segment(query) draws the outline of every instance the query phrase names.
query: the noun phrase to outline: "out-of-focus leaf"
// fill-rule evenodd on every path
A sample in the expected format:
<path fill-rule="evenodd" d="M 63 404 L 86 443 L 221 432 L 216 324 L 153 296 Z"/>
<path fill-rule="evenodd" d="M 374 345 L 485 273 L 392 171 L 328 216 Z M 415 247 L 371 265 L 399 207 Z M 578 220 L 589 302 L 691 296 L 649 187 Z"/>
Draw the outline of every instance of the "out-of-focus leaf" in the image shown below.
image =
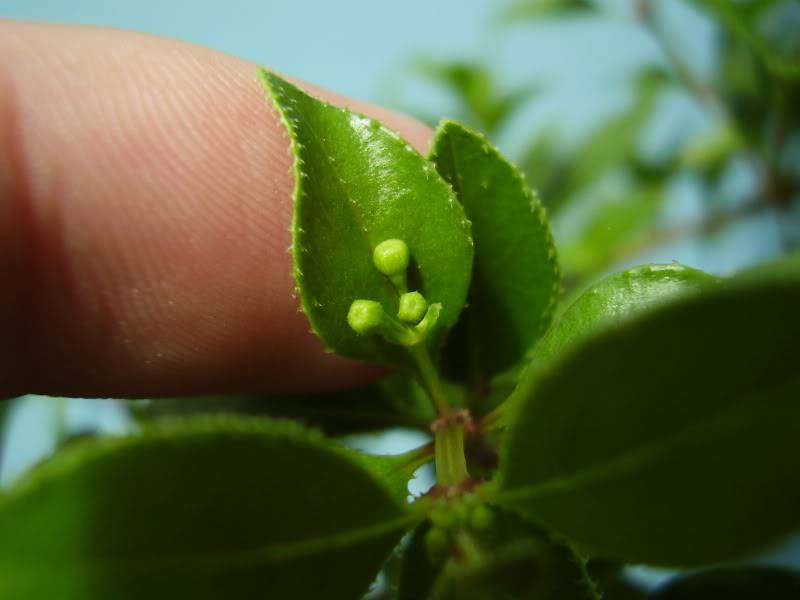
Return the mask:
<path fill-rule="evenodd" d="M 594 213 L 585 226 L 576 234 L 573 242 L 561 246 L 560 253 L 563 267 L 568 276 L 582 279 L 600 272 L 624 256 L 626 252 L 645 241 L 657 222 L 665 197 L 663 188 L 659 185 L 650 185 L 632 190 L 629 194 L 616 201 L 601 203 L 594 208 Z"/>
<path fill-rule="evenodd" d="M 732 157 L 742 149 L 744 141 L 737 130 L 729 125 L 724 125 L 710 135 L 695 141 L 685 147 L 680 154 L 680 162 L 681 166 L 700 172 L 702 176 L 711 182 L 716 182 Z"/>
<path fill-rule="evenodd" d="M 420 519 L 346 452 L 292 423 L 214 417 L 154 427 L 140 435 L 80 445 L 45 464 L 0 499 L 0 598 L 90 600 L 154 598 L 247 599 L 258 597 L 305 600 L 311 597 L 350 600 L 364 591 L 404 531 Z"/>
<path fill-rule="evenodd" d="M 685 575 L 658 588 L 652 595 L 652 600 L 788 600 L 800 598 L 800 574 L 784 569 L 761 567 L 728 567 Z"/>
<path fill-rule="evenodd" d="M 328 435 L 343 435 L 395 427 L 408 427 L 428 431 L 430 423 L 437 417 L 432 403 L 420 386 L 411 378 L 402 374 L 394 374 L 365 387 L 328 393 L 294 394 L 234 395 L 155 399 L 143 405 L 138 400 L 133 403 L 135 415 L 146 421 L 171 416 L 230 413 L 261 415 L 298 420 L 309 426 L 321 429 Z"/>
<path fill-rule="evenodd" d="M 521 22 L 553 17 L 561 17 L 592 13 L 598 11 L 595 3 L 589 0 L 513 0 L 501 11 L 501 19 L 506 22 Z"/>
<path fill-rule="evenodd" d="M 800 527 L 800 481 L 796 476 L 800 469 L 800 372 L 797 368 L 796 345 L 800 335 L 800 260 L 794 258 L 784 268 L 772 267 L 677 299 L 579 339 L 537 373 L 526 375 L 511 400 L 517 408 L 505 437 L 496 500 L 565 535 L 591 556 L 660 565 L 701 565 L 732 559 L 755 551 Z"/>
<path fill-rule="evenodd" d="M 566 546 L 553 541 L 547 533 L 509 512 L 495 510 L 491 529 L 482 536 L 476 536 L 477 543 L 482 552 L 482 560 L 472 564 L 461 564 L 455 560 L 448 560 L 439 576 L 430 595 L 431 600 L 599 600 L 593 583 L 587 575 L 583 560 Z"/>
<path fill-rule="evenodd" d="M 384 485 L 400 503 L 406 502 L 409 495 L 408 484 L 418 468 L 432 461 L 433 457 L 433 446 L 426 446 L 398 455 L 377 455 L 364 453 L 356 450 L 347 449 L 352 458 Z"/>
<path fill-rule="evenodd" d="M 417 63 L 417 70 L 429 79 L 445 88 L 460 104 L 461 118 L 489 135 L 493 134 L 506 123 L 513 114 L 539 90 L 536 85 L 527 85 L 511 91 L 500 90 L 492 72 L 486 66 L 472 63 L 458 62 L 439 62 L 427 59 Z"/>
<path fill-rule="evenodd" d="M 453 121 L 445 121 L 438 128 L 430 156 L 440 174 L 451 184 L 472 223 L 472 234 L 476 249 L 468 304 L 443 351 L 443 364 L 459 365 L 458 375 L 469 382 L 485 384 L 489 378 L 516 363 L 544 332 L 549 325 L 560 291 L 560 272 L 548 220 L 541 204 L 516 167 L 509 162 L 481 135 Z"/>
<path fill-rule="evenodd" d="M 645 70 L 636 76 L 635 98 L 631 107 L 604 123 L 584 140 L 580 146 L 571 152 L 571 156 L 562 163 L 552 159 L 550 164 L 556 166 L 549 178 L 551 183 L 546 188 L 547 195 L 542 191 L 544 204 L 554 213 L 559 210 L 580 191 L 598 179 L 609 170 L 620 167 L 633 157 L 643 127 L 648 122 L 667 77 L 662 70 L 654 68 Z M 528 151 L 522 162 L 522 167 L 534 183 L 543 178 L 542 165 L 535 162 L 541 155 L 541 151 Z"/>
<path fill-rule="evenodd" d="M 469 286 L 473 254 L 469 224 L 452 191 L 428 161 L 417 153 L 407 142 L 378 122 L 314 98 L 275 74 L 262 69 L 261 76 L 269 96 L 287 128 L 295 160 L 294 217 L 292 227 L 294 275 L 303 309 L 313 330 L 331 351 L 352 358 L 406 367 L 414 363 L 406 349 L 375 335 L 358 335 L 346 321 L 351 302 L 360 299 L 379 302 L 388 315 L 397 314 L 399 297 L 396 287 L 374 266 L 373 253 L 380 242 L 396 238 L 405 241 L 411 253 L 410 284 L 431 303 L 441 303 L 440 317 L 427 343 L 437 347 L 462 310 Z"/>
<path fill-rule="evenodd" d="M 429 596 L 443 565 L 435 565 L 430 559 L 426 550 L 425 538 L 431 527 L 430 521 L 426 521 L 418 526 L 411 535 L 408 544 L 403 552 L 403 561 L 396 600 L 426 600 Z"/>
<path fill-rule="evenodd" d="M 693 0 L 693 3 L 716 19 L 730 34 L 746 45 L 758 55 L 772 73 L 782 77 L 795 79 L 800 77 L 800 60 L 797 55 L 800 48 L 800 14 L 797 10 L 796 2 L 785 3 L 785 9 L 774 2 L 733 2 L 729 0 Z M 777 39 L 771 39 L 762 32 L 760 26 L 766 11 L 783 10 L 784 19 L 793 19 L 794 25 L 780 33 Z"/>

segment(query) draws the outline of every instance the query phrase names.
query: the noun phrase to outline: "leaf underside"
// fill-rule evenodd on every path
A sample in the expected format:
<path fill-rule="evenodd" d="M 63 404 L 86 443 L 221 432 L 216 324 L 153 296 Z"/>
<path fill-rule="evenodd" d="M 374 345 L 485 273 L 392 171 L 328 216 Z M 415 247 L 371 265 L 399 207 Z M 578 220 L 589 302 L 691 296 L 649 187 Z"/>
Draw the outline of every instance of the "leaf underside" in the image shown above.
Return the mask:
<path fill-rule="evenodd" d="M 721 288 L 686 297 L 584 339 L 552 364 L 522 395 L 503 450 L 499 487 L 501 501 L 568 537 L 591 555 L 660 565 L 694 565 L 730 559 L 754 551 L 799 527 L 800 480 L 795 476 L 800 470 L 800 375 L 796 361 L 796 344 L 800 336 L 800 274 L 796 268 L 790 275 L 741 278 Z"/>
<path fill-rule="evenodd" d="M 290 423 L 230 418 L 197 419 L 153 428 L 142 435 L 88 444 L 54 458 L 0 500 L 0 529 L 3 533 L 0 555 L 0 597 L 37 599 L 175 598 L 338 598 L 350 600 L 363 592 L 405 529 L 414 524 L 415 516 L 348 454 L 326 444 L 320 437 Z"/>

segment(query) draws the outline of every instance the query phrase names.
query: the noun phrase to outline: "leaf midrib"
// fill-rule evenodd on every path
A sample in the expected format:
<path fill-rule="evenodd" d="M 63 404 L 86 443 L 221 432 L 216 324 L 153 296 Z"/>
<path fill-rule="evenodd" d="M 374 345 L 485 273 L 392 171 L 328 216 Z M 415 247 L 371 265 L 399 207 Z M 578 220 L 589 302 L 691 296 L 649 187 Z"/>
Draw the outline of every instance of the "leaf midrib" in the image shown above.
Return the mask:
<path fill-rule="evenodd" d="M 413 527 L 421 518 L 421 513 L 413 511 L 399 517 L 369 526 L 296 542 L 268 545 L 250 549 L 225 552 L 213 552 L 181 556 L 159 556 L 115 558 L 104 556 L 88 556 L 80 558 L 81 562 L 91 561 L 92 566 L 112 570 L 158 571 L 188 568 L 200 570 L 211 569 L 224 570 L 234 568 L 251 567 L 312 556 L 329 550 L 346 548 Z M 27 556 L 4 557 L 0 554 L 0 563 L 13 564 L 15 568 L 31 571 L 49 570 L 60 566 L 74 568 L 77 561 L 58 558 L 38 562 L 29 560 Z"/>
<path fill-rule="evenodd" d="M 363 242 L 363 246 L 366 247 L 366 257 L 371 264 L 372 245 L 366 230 L 364 215 L 357 210 L 353 202 L 345 201 L 352 215 L 354 220 L 357 224 L 358 236 Z M 307 127 L 311 134 L 310 138 L 317 147 L 318 153 L 325 153 L 323 144 L 320 136 L 316 132 L 311 119 L 306 119 Z M 381 279 L 390 297 L 396 299 L 399 297 L 397 291 L 386 276 L 382 276 Z M 350 197 L 344 181 L 337 176 L 334 176 L 335 184 L 346 198 Z M 309 198 L 309 194 L 301 184 L 302 178 L 298 182 L 299 190 L 303 192 L 306 199 Z M 305 154 L 304 148 L 306 147 L 301 145 L 299 150 L 296 151 L 296 156 L 300 157 L 301 154 Z M 295 142 L 297 142 L 297 133 L 292 123 L 292 136 Z M 315 161 L 303 160 L 300 169 L 302 170 L 303 166 L 312 164 Z M 325 105 L 328 110 L 338 110 L 331 105 Z M 364 118 L 360 114 L 359 117 Z M 306 279 L 303 275 L 302 279 Z"/>
<path fill-rule="evenodd" d="M 736 413 L 745 409 L 760 397 L 766 397 L 792 385 L 797 386 L 797 382 L 793 381 L 780 386 L 773 386 L 768 390 L 759 392 L 757 396 L 752 394 L 708 415 L 653 442 L 641 445 L 622 455 L 563 476 L 554 477 L 545 481 L 505 492 L 501 491 L 496 496 L 497 501 L 510 503 L 527 502 L 542 498 L 574 493 L 579 490 L 617 477 L 621 478 L 644 468 L 669 459 L 675 451 L 704 441 L 716 432 L 722 432 L 740 424 L 736 421 L 728 422 Z"/>

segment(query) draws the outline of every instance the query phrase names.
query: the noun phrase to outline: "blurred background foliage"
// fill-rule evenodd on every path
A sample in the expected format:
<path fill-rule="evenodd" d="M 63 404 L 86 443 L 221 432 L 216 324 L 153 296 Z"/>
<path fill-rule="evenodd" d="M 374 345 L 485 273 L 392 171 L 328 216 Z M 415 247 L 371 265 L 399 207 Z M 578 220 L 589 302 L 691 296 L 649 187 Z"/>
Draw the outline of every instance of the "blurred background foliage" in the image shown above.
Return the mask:
<path fill-rule="evenodd" d="M 522 133 L 516 115 L 537 102 L 548 83 L 534 79 L 516 87 L 503 87 L 491 66 L 477 61 L 422 59 L 413 64 L 417 76 L 444 90 L 452 100 L 456 117 L 485 132 L 491 139 L 503 141 L 511 129 L 525 140 L 513 156 L 541 196 L 554 222 L 568 289 L 619 266 L 641 260 L 660 248 L 686 240 L 703 240 L 758 215 L 769 215 L 777 221 L 778 245 L 783 252 L 799 246 L 797 201 L 800 196 L 800 3 L 794 0 L 687 0 L 686 7 L 704 16 L 713 30 L 714 46 L 710 69 L 699 69 L 685 52 L 683 33 L 670 26 L 669 17 L 678 1 L 633 0 L 624 4 L 584 0 L 515 0 L 500 7 L 495 25 L 499 37 L 514 29 L 527 28 L 532 36 L 557 21 L 594 21 L 626 19 L 629 27 L 641 29 L 657 45 L 661 55 L 635 69 L 625 84 L 630 95 L 627 105 L 599 120 L 578 140 L 571 140 L 554 125 L 533 127 Z M 689 119 L 668 124 L 669 130 L 656 145 L 647 142 L 657 124 L 676 102 L 684 101 L 702 115 L 699 128 Z M 694 215 L 675 218 L 670 205 L 681 204 L 681 193 L 689 186 L 699 191 L 700 205 Z M 606 48 L 585 46 L 587 72 L 592 69 L 591 56 L 602 56 Z M 416 114 L 433 125 L 438 120 L 419 110 Z"/>

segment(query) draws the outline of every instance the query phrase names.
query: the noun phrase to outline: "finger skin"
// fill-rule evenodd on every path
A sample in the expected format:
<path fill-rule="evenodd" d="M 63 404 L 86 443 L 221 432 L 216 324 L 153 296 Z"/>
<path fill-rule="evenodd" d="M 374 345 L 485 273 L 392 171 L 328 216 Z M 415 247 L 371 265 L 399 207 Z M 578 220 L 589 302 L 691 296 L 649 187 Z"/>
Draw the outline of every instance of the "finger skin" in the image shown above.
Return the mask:
<path fill-rule="evenodd" d="M 0 357 L 0 394 L 41 393 L 65 395 L 134 397 L 262 390 L 319 390 L 353 385 L 375 376 L 375 369 L 325 353 L 297 308 L 291 275 L 290 234 L 292 179 L 287 137 L 259 84 L 255 64 L 186 43 L 109 29 L 0 22 Z M 380 119 L 423 151 L 431 138 L 428 128 L 407 117 L 318 90 L 310 90 L 332 102 L 348 106 Z"/>

